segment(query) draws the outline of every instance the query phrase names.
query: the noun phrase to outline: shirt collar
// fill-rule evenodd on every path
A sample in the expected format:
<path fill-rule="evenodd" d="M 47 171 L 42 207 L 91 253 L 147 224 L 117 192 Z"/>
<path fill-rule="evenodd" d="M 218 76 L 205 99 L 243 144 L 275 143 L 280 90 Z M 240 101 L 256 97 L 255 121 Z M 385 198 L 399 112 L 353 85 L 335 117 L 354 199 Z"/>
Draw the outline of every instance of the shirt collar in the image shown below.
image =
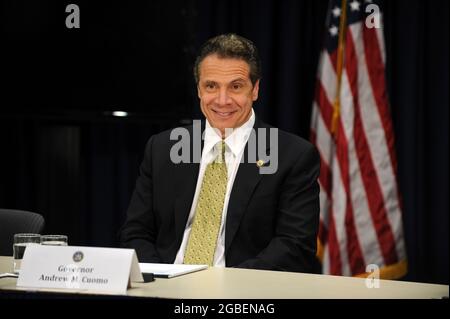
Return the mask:
<path fill-rule="evenodd" d="M 233 130 L 231 134 L 225 138 L 225 142 L 228 149 L 232 152 L 234 156 L 238 156 L 238 155 L 244 147 L 247 141 L 255 122 L 255 114 L 252 108 L 250 118 L 241 126 Z M 213 149 L 216 144 L 222 140 L 221 136 L 216 131 L 210 124 L 208 120 L 206 120 L 205 130 L 204 135 L 204 143 L 203 154 L 207 154 Z"/>

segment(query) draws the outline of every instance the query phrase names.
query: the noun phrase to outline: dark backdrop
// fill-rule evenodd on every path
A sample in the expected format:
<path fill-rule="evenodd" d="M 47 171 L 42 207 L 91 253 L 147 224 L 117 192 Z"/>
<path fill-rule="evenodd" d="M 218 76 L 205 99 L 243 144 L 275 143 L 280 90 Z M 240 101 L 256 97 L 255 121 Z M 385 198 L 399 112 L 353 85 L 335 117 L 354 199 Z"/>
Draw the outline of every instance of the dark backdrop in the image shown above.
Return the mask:
<path fill-rule="evenodd" d="M 0 207 L 37 211 L 46 217 L 46 233 L 68 233 L 71 244 L 107 246 L 117 246 L 116 233 L 124 219 L 146 140 L 154 133 L 189 121 L 200 116 L 191 70 L 196 51 L 201 43 L 211 36 L 225 32 L 236 32 L 253 40 L 259 48 L 263 63 L 263 75 L 260 98 L 254 109 L 267 122 L 307 138 L 316 70 L 327 6 L 326 0 L 211 1 L 207 0 L 126 2 L 72 1 L 81 7 L 81 29 L 65 29 L 65 2 L 3 0 L 0 12 L 2 55 L 1 60 L 0 131 Z M 448 56 L 448 0 L 396 0 L 383 3 L 387 57 L 387 74 L 399 165 L 399 181 L 403 199 L 405 233 L 410 266 L 407 280 L 448 283 Z M 126 110 L 130 115 L 125 118 L 111 117 L 112 110 Z"/>

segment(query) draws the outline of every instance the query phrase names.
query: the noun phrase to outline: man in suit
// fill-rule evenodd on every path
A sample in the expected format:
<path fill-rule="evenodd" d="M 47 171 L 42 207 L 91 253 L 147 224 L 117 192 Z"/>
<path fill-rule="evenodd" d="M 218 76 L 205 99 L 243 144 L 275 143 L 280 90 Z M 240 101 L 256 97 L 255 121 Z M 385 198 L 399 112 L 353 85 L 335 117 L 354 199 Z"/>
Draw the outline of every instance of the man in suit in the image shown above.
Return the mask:
<path fill-rule="evenodd" d="M 198 128 L 201 132 L 197 133 L 195 125 L 186 128 L 187 136 L 191 137 L 187 146 L 189 150 L 195 149 L 195 144 L 201 145 L 201 161 L 195 161 L 195 152 L 187 151 L 187 161 L 176 160 L 174 149 L 178 147 L 173 130 L 154 135 L 148 141 L 135 188 L 120 236 L 122 246 L 136 249 L 140 262 L 175 263 L 196 263 L 232 267 L 301 272 L 313 272 L 317 270 L 316 243 L 319 219 L 319 187 L 317 181 L 320 163 L 317 151 L 310 143 L 299 137 L 273 128 L 262 122 L 253 111 L 253 103 L 258 97 L 261 69 L 257 50 L 251 41 L 234 34 L 226 34 L 210 39 L 204 44 L 196 61 L 194 69 L 201 109 L 206 118 Z M 275 164 L 275 169 L 264 174 L 261 170 Z M 269 161 L 260 159 L 259 154 L 269 154 Z M 252 141 L 258 141 L 256 147 L 252 147 Z"/>

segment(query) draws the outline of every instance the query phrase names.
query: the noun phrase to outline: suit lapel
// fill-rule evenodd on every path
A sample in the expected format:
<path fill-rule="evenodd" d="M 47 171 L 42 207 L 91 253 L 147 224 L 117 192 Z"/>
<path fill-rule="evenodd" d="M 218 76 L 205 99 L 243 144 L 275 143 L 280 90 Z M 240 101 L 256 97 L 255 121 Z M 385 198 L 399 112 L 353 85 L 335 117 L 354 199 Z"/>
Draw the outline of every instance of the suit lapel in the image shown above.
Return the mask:
<path fill-rule="evenodd" d="M 259 170 L 256 164 L 246 163 L 241 163 L 235 178 L 232 191 L 230 197 L 227 213 L 225 240 L 225 253 L 226 253 L 239 227 L 241 219 L 245 212 L 254 190 L 261 178 L 261 174 L 259 174 Z"/>
<path fill-rule="evenodd" d="M 248 152 L 248 144 L 247 142 L 243 155 L 245 160 L 240 163 L 233 185 L 232 192 L 231 192 L 228 206 L 226 223 L 225 244 L 225 255 L 239 227 L 242 218 L 248 206 L 248 204 L 253 195 L 254 190 L 262 178 L 259 168 L 254 162 L 250 162 L 247 160 Z M 254 128 L 256 136 L 256 143 L 258 140 L 258 128 L 267 128 L 267 126 L 260 122 L 256 116 Z M 270 144 L 268 142 L 270 135 L 266 134 L 267 138 L 265 146 L 267 146 L 266 151 L 268 150 Z"/>

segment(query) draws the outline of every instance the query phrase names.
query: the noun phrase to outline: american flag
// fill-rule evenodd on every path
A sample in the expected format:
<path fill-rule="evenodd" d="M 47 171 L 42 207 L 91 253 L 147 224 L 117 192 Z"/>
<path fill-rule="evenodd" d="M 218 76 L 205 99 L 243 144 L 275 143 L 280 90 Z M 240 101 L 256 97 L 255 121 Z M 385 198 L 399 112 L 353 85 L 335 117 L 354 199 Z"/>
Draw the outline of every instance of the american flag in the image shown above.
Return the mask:
<path fill-rule="evenodd" d="M 325 45 L 321 54 L 318 71 L 311 126 L 311 139 L 318 149 L 321 157 L 321 171 L 319 179 L 321 190 L 320 199 L 321 213 L 318 254 L 322 261 L 323 273 L 335 275 L 364 276 L 374 269 L 365 267 L 374 263 L 379 269 L 380 278 L 393 279 L 401 277 L 407 273 L 407 265 L 404 241 L 400 197 L 396 180 L 396 159 L 394 147 L 394 137 L 385 83 L 385 50 L 380 8 L 373 0 L 331 0 L 329 7 L 326 25 Z"/>

